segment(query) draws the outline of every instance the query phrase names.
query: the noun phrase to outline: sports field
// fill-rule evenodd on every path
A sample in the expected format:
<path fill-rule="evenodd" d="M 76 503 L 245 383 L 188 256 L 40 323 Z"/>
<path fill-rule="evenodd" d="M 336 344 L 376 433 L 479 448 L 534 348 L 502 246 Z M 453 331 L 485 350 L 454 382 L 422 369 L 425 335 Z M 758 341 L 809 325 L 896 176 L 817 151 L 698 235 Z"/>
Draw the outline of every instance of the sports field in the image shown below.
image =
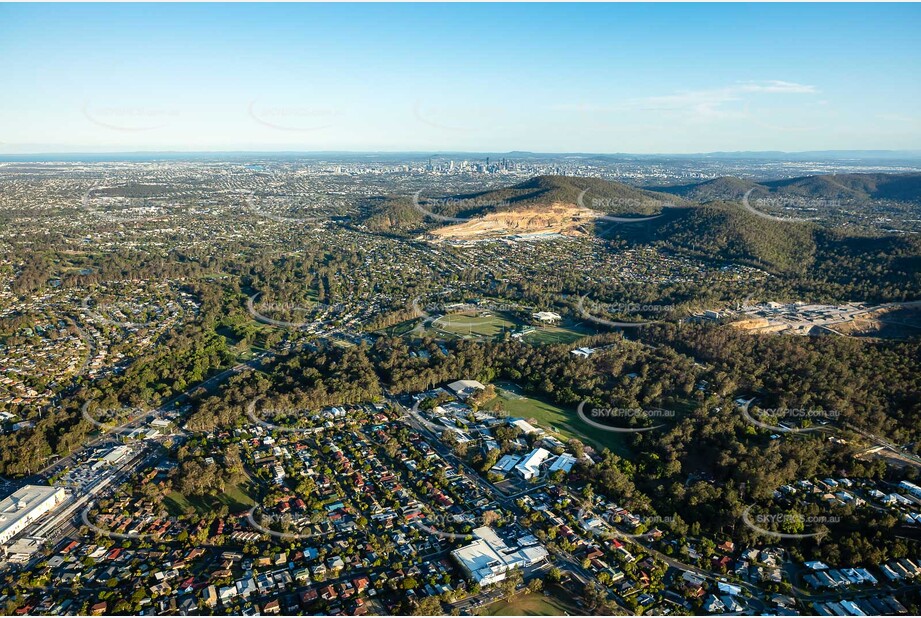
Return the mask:
<path fill-rule="evenodd" d="M 492 405 L 497 402 L 512 416 L 524 418 L 534 418 L 544 429 L 550 429 L 566 439 L 575 438 L 600 450 L 606 448 L 621 456 L 628 457 L 631 453 L 627 440 L 628 434 L 601 431 L 590 426 L 579 418 L 575 408 L 568 410 L 544 400 L 525 395 L 517 385 L 505 382 L 494 383 L 498 393 L 497 397 L 485 405 L 483 409 L 491 409 Z"/>
<path fill-rule="evenodd" d="M 469 312 L 449 314 L 435 319 L 432 323 L 432 329 L 443 335 L 464 338 L 490 338 L 499 336 L 504 332 L 509 332 L 518 328 L 519 324 L 509 316 L 500 312 L 485 311 L 487 312 Z"/>
<path fill-rule="evenodd" d="M 563 343 L 567 344 L 572 343 L 583 337 L 592 334 L 596 332 L 588 328 L 577 325 L 567 326 L 562 325 L 560 326 L 545 326 L 539 327 L 521 337 L 525 342 L 533 344 L 558 344 Z"/>
<path fill-rule="evenodd" d="M 526 593 L 515 596 L 511 599 L 497 602 L 483 608 L 481 615 L 504 616 L 518 615 L 527 616 L 553 616 L 576 615 L 583 613 L 575 606 L 555 596 L 546 595 L 541 593 Z"/>

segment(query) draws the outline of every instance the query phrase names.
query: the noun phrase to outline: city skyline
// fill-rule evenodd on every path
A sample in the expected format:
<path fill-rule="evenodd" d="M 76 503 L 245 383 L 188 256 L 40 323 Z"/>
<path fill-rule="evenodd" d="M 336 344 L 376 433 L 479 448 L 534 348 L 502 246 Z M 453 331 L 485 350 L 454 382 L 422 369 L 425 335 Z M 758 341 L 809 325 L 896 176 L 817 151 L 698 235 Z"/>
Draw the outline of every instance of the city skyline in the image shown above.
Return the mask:
<path fill-rule="evenodd" d="M 914 104 L 921 92 L 920 84 L 907 80 L 921 53 L 915 34 L 918 6 L 836 6 L 833 12 L 814 6 L 500 5 L 476 6 L 183 5 L 139 6 L 3 6 L 0 11 L 0 53 L 15 60 L 1 69 L 8 95 L 0 105 L 0 154 L 152 151 L 425 152 L 502 152 L 678 154 L 745 151 L 918 150 L 921 123 Z"/>

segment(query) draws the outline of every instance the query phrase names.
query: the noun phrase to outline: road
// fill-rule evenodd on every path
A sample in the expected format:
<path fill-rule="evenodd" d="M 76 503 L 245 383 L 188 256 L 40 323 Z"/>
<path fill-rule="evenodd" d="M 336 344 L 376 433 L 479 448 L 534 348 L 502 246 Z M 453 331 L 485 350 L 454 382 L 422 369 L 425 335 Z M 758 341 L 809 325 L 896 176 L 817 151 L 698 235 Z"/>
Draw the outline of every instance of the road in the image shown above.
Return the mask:
<path fill-rule="evenodd" d="M 440 440 L 432 429 L 441 431 L 445 429 L 425 420 L 418 412 L 418 403 L 410 409 L 405 407 L 397 398 L 388 394 L 389 399 L 396 408 L 404 413 L 403 421 L 418 432 L 429 437 L 429 443 L 445 460 L 457 465 L 467 479 L 476 484 L 495 500 L 494 501 L 513 514 L 517 520 L 524 514 L 516 503 L 515 498 L 543 487 L 544 485 L 535 486 L 512 496 L 507 496 L 483 478 L 465 462 L 448 449 Z M 554 557 L 558 565 L 569 572 L 584 586 L 590 581 L 595 581 L 594 575 L 582 567 L 578 559 L 559 548 L 548 546 L 547 548 Z M 628 609 L 618 604 L 616 597 L 610 596 L 620 609 L 630 613 Z M 533 573 L 539 573 L 543 569 L 533 569 Z M 460 609 L 460 605 L 456 603 L 451 606 Z M 469 603 L 465 608 L 470 609 Z"/>
<path fill-rule="evenodd" d="M 158 417 L 178 403 L 189 398 L 191 393 L 200 388 L 210 389 L 216 385 L 245 370 L 255 368 L 264 362 L 264 358 L 258 358 L 234 366 L 214 375 L 167 400 L 158 407 L 150 412 L 128 420 L 119 425 L 113 426 L 109 428 L 94 439 L 84 444 L 82 448 L 50 464 L 30 477 L 22 479 L 22 485 L 29 484 L 45 484 L 48 478 L 68 467 L 81 455 L 113 440 L 111 433 L 122 433 L 148 423 L 146 419 L 150 416 Z"/>
<path fill-rule="evenodd" d="M 80 494 L 69 492 L 67 499 L 52 512 L 49 517 L 40 519 L 37 524 L 18 536 L 31 536 L 43 538 L 47 544 L 54 546 L 66 537 L 75 535 L 87 512 L 94 502 L 104 495 L 111 495 L 117 487 L 142 467 L 150 464 L 159 456 L 156 447 L 151 448 L 151 444 L 143 444 L 139 450 L 129 459 L 123 462 L 110 474 L 102 477 L 84 493 Z M 38 552 L 26 566 L 27 571 L 46 557 Z"/>
<path fill-rule="evenodd" d="M 912 466 L 921 467 L 921 458 L 902 447 L 882 437 L 861 429 L 850 423 L 845 421 L 841 423 L 842 427 L 830 424 L 826 425 L 818 425 L 801 429 L 773 426 L 759 421 L 750 415 L 749 407 L 757 398 L 751 398 L 743 405 L 738 406 L 747 421 L 763 428 L 780 433 L 792 433 L 823 432 L 827 434 L 844 434 L 845 429 L 854 432 L 871 442 L 874 446 L 862 451 L 862 455 L 871 454 L 884 449 L 892 454 L 891 458 Z"/>
<path fill-rule="evenodd" d="M 886 439 L 858 428 L 850 423 L 844 422 L 846 428 L 859 434 L 872 442 L 878 447 L 893 452 L 896 458 L 906 463 L 916 466 L 921 466 L 921 457 L 919 457 L 900 446 L 891 442 Z"/>
<path fill-rule="evenodd" d="M 424 435 L 428 436 L 430 445 L 446 460 L 456 465 L 470 481 L 477 485 L 486 493 L 492 496 L 497 503 L 509 510 L 517 513 L 518 509 L 514 502 L 492 485 L 486 481 L 471 467 L 456 455 L 441 442 L 435 430 L 442 431 L 447 428 L 438 426 L 422 418 L 417 411 L 418 404 L 409 409 L 404 406 L 396 398 L 391 397 L 392 404 L 404 412 L 403 420 L 411 427 Z"/>
<path fill-rule="evenodd" d="M 92 504 L 102 496 L 111 494 L 121 484 L 142 469 L 152 464 L 159 456 L 160 445 L 158 441 L 169 436 L 161 436 L 157 439 L 136 441 L 132 446 L 138 449 L 134 456 L 120 464 L 89 487 L 84 489 L 85 493 L 77 494 L 69 490 L 69 497 L 49 515 L 28 528 L 16 537 L 37 536 L 44 538 L 52 546 L 62 539 L 74 534 L 82 523 L 81 518 Z M 189 398 L 191 393 L 202 388 L 209 389 L 244 371 L 256 368 L 275 357 L 273 353 L 268 353 L 249 361 L 237 364 L 212 376 L 169 399 L 152 412 L 129 420 L 120 425 L 112 427 L 87 443 L 81 448 L 49 465 L 35 474 L 21 479 L 6 481 L 4 488 L 12 492 L 28 484 L 47 485 L 49 479 L 81 459 L 86 460 L 90 451 L 106 444 L 117 445 L 118 441 L 109 434 L 114 431 L 130 430 L 146 423 L 149 416 L 159 416 L 179 402 Z"/>

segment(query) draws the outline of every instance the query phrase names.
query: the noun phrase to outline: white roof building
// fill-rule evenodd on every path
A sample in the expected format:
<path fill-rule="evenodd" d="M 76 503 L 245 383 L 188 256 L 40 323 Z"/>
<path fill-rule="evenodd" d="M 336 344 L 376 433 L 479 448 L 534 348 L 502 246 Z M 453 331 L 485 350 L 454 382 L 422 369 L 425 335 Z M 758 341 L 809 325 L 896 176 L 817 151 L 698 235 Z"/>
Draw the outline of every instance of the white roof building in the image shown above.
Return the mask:
<path fill-rule="evenodd" d="M 510 425 L 519 429 L 522 433 L 526 435 L 533 434 L 544 434 L 543 430 L 535 427 L 526 421 L 522 419 L 517 419 L 509 422 Z"/>
<path fill-rule="evenodd" d="M 709 613 L 719 613 L 725 610 L 725 606 L 720 599 L 715 596 L 715 595 L 710 594 L 704 602 L 703 609 Z"/>
<path fill-rule="evenodd" d="M 110 450 L 93 465 L 94 470 L 104 466 L 112 466 L 117 464 L 124 460 L 131 452 L 129 447 L 125 445 L 119 445 Z"/>
<path fill-rule="evenodd" d="M 514 469 L 520 460 L 520 457 L 509 455 L 505 455 L 490 469 L 496 472 L 507 473 Z"/>
<path fill-rule="evenodd" d="M 575 457 L 567 453 L 564 453 L 555 459 L 549 468 L 549 472 L 552 473 L 558 470 L 562 470 L 565 473 L 569 473 L 577 461 Z"/>
<path fill-rule="evenodd" d="M 219 589 L 219 597 L 222 601 L 227 602 L 231 600 L 239 594 L 236 587 L 233 585 L 229 586 L 224 586 Z"/>
<path fill-rule="evenodd" d="M 741 596 L 742 590 L 740 586 L 724 582 L 718 582 L 718 588 L 720 592 L 733 596 Z"/>
<path fill-rule="evenodd" d="M 554 322 L 559 321 L 563 318 L 556 312 L 545 311 L 541 311 L 531 314 L 534 318 L 542 322 Z"/>
<path fill-rule="evenodd" d="M 10 563 L 23 565 L 28 563 L 31 558 L 40 551 L 43 540 L 37 537 L 23 537 L 7 545 L 7 558 Z"/>
<path fill-rule="evenodd" d="M 540 475 L 540 467 L 552 454 L 545 449 L 538 447 L 530 452 L 524 459 L 515 466 L 515 470 L 526 480 L 529 480 Z"/>
<path fill-rule="evenodd" d="M 503 540 L 489 527 L 479 527 L 472 532 L 478 539 L 468 545 L 452 551 L 451 554 L 460 565 L 468 577 L 481 585 L 488 585 L 504 580 L 509 570 L 531 566 L 546 558 L 549 552 L 541 545 L 530 545 L 526 547 L 509 548 Z"/>
<path fill-rule="evenodd" d="M 255 580 L 251 577 L 236 581 L 235 584 L 238 595 L 248 598 L 253 594 L 258 592 L 258 589 Z"/>
<path fill-rule="evenodd" d="M 52 510 L 66 498 L 65 489 L 47 486 L 27 485 L 0 501 L 0 544 L 5 544 L 22 531 L 30 524 Z"/>
<path fill-rule="evenodd" d="M 459 380 L 448 384 L 448 388 L 457 396 L 462 398 L 466 398 L 473 395 L 478 390 L 485 390 L 485 386 L 481 383 L 475 380 Z"/>
<path fill-rule="evenodd" d="M 910 482 L 906 480 L 904 480 L 899 483 L 899 487 L 907 491 L 916 497 L 921 497 L 921 487 Z"/>

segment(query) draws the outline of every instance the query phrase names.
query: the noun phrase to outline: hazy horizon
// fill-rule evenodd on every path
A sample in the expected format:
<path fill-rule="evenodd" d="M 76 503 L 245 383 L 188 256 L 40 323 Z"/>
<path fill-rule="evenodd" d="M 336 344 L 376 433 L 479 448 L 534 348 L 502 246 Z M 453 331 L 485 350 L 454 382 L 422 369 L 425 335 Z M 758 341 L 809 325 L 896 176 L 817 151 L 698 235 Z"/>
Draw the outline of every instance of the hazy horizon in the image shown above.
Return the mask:
<path fill-rule="evenodd" d="M 791 151 L 769 150 L 687 152 L 651 152 L 647 153 L 633 152 L 543 151 L 513 150 L 506 151 L 484 150 L 300 150 L 293 149 L 259 150 L 131 150 L 93 151 L 71 150 L 4 153 L 0 152 L 0 159 L 22 157 L 65 156 L 149 156 L 166 155 L 179 157 L 184 156 L 233 155 L 292 156 L 346 155 L 365 156 L 419 156 L 426 157 L 503 155 L 507 156 L 544 157 L 638 157 L 645 158 L 668 157 L 684 158 L 707 157 L 743 158 L 749 157 L 764 158 L 777 157 L 781 159 L 792 156 L 820 156 L 870 158 L 875 157 L 891 158 L 907 157 L 912 158 L 921 157 L 921 149 L 839 149 Z"/>

